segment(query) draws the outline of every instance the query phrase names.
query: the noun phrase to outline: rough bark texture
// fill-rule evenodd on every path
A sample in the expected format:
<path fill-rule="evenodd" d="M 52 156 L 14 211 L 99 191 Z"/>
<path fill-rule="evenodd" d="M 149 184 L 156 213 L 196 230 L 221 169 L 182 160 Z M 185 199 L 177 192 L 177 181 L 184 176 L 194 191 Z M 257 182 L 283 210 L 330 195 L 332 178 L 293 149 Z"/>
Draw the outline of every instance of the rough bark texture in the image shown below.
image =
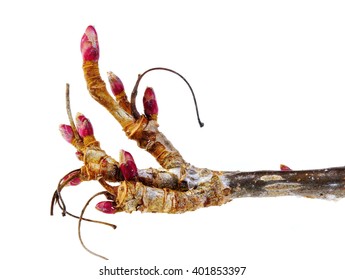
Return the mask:
<path fill-rule="evenodd" d="M 292 171 L 286 166 L 282 166 L 282 171 L 229 172 L 214 171 L 204 168 L 198 168 L 186 162 L 178 151 L 159 129 L 156 119 L 157 106 L 155 102 L 155 110 L 143 115 L 139 115 L 135 108 L 135 95 L 132 95 L 131 102 L 129 102 L 120 80 L 111 74 L 115 89 L 115 100 L 108 92 L 99 72 L 98 63 L 99 52 L 97 34 L 93 27 L 88 28 L 82 39 L 81 48 L 84 60 L 83 67 L 86 83 L 91 96 L 109 111 L 114 118 L 119 122 L 129 139 L 135 140 L 139 147 L 149 152 L 163 168 L 159 170 L 151 168 L 138 170 L 130 155 L 131 163 L 126 163 L 126 157 L 118 162 L 101 149 L 99 143 L 94 136 L 91 123 L 83 116 L 76 129 L 72 119 L 69 106 L 68 87 L 66 97 L 67 111 L 71 124 L 59 126 L 63 137 L 77 149 L 77 156 L 83 163 L 82 167 L 69 173 L 60 181 L 52 199 L 51 214 L 53 214 L 54 202 L 58 203 L 64 214 L 75 216 L 67 212 L 61 196 L 62 189 L 68 185 L 75 185 L 83 181 L 96 180 L 107 190 L 92 197 L 83 209 L 81 216 L 90 200 L 100 194 L 105 194 L 108 200 L 99 204 L 98 210 L 108 213 L 142 211 L 142 212 L 181 213 L 195 210 L 202 207 L 222 205 L 236 198 L 251 197 L 302 196 L 311 198 L 332 199 L 337 199 L 345 196 L 345 167 L 314 170 Z M 83 218 L 79 217 L 79 227 Z M 155 114 L 154 119 L 150 114 Z"/>
<path fill-rule="evenodd" d="M 313 170 L 291 171 L 262 171 L 250 172 L 230 173 L 226 172 L 221 176 L 224 183 L 231 188 L 232 198 L 249 197 L 263 197 L 286 196 L 302 196 L 311 198 L 332 199 L 343 198 L 345 195 L 345 170 L 342 166 L 338 168 L 333 168 Z"/>
<path fill-rule="evenodd" d="M 119 204 L 119 210 L 131 212 L 137 210 L 153 212 L 164 212 L 177 213 L 212 205 L 219 205 L 235 198 L 247 197 L 302 196 L 314 198 L 333 199 L 344 197 L 345 193 L 345 169 L 341 167 L 317 170 L 295 171 L 222 172 L 209 170 L 205 168 L 198 168 L 184 161 L 183 157 L 165 136 L 158 129 L 158 123 L 147 116 L 133 112 L 129 107 L 135 108 L 135 96 L 130 101 L 123 90 L 115 99 L 110 96 L 100 75 L 98 67 L 98 61 L 85 61 L 83 65 L 84 74 L 88 89 L 92 97 L 108 110 L 122 126 L 128 138 L 136 141 L 139 147 L 144 149 L 153 155 L 163 169 L 159 170 L 152 169 L 140 170 L 135 182 L 130 183 L 122 181 L 120 186 L 113 194 Z M 84 159 L 84 169 L 87 174 L 92 173 L 94 178 L 100 178 L 110 182 L 121 179 L 119 175 L 115 178 L 105 177 L 101 174 L 93 174 L 98 172 L 88 164 L 92 161 L 95 167 L 93 158 Z M 103 166 L 103 170 L 108 170 L 112 168 Z M 121 195 L 121 202 L 117 196 Z"/>

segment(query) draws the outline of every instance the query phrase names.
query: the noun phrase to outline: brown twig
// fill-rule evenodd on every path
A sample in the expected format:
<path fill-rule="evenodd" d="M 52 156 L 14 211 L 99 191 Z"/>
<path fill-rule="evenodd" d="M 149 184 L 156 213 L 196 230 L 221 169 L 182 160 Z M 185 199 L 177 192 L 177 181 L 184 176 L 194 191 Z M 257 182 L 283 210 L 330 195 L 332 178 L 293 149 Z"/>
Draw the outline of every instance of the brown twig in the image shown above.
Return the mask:
<path fill-rule="evenodd" d="M 132 114 L 135 119 L 139 119 L 140 115 L 136 107 L 136 98 L 138 91 L 138 89 L 140 82 L 144 75 L 152 71 L 158 70 L 167 71 L 177 75 L 178 76 L 186 83 L 190 90 L 191 91 L 195 107 L 198 121 L 200 127 L 204 127 L 204 124 L 200 119 L 198 107 L 195 95 L 193 90 L 190 84 L 182 75 L 175 71 L 171 69 L 163 67 L 156 67 L 147 70 L 141 74 L 138 75 L 138 78 L 134 87 L 131 94 L 131 110 Z"/>
<path fill-rule="evenodd" d="M 79 169 L 71 172 L 60 181 L 52 199 L 51 214 L 53 214 L 53 207 L 57 201 L 64 214 L 75 216 L 68 213 L 60 192 L 67 185 L 72 182 L 77 183 L 89 180 L 97 180 L 105 190 L 91 197 L 84 207 L 79 218 L 78 232 L 81 243 L 86 250 L 95 255 L 104 258 L 86 248 L 81 238 L 80 227 L 83 216 L 86 208 L 92 199 L 99 195 L 104 194 L 108 200 L 100 203 L 97 209 L 105 213 L 128 212 L 137 211 L 159 213 L 181 213 L 195 210 L 202 207 L 221 205 L 236 198 L 253 197 L 300 196 L 312 198 L 328 199 L 332 200 L 345 197 L 345 167 L 310 170 L 294 171 L 282 165 L 280 171 L 265 171 L 243 172 L 215 171 L 204 168 L 198 168 L 186 162 L 177 150 L 158 128 L 157 117 L 158 109 L 156 100 L 152 88 L 144 98 L 144 104 L 145 114 L 141 115 L 137 111 L 135 101 L 140 80 L 147 73 L 154 70 L 166 70 L 176 74 L 186 81 L 192 92 L 199 122 L 201 127 L 195 96 L 188 82 L 179 74 L 172 70 L 160 67 L 149 69 L 139 76 L 131 96 L 131 103 L 129 103 L 121 81 L 111 73 L 110 80 L 115 99 L 109 94 L 99 72 L 98 65 L 99 54 L 97 34 L 93 27 L 89 26 L 82 39 L 83 68 L 88 90 L 93 98 L 108 110 L 115 119 L 119 122 L 129 139 L 135 140 L 139 147 L 151 153 L 163 168 L 159 170 L 152 168 L 137 170 L 133 157 L 126 151 L 121 151 L 119 162 L 108 155 L 100 146 L 93 133 L 91 122 L 81 114 L 77 116 L 76 128 L 71 116 L 68 85 L 66 91 L 66 106 L 71 126 L 63 125 L 59 128 L 65 140 L 75 146 L 83 166 Z M 78 178 L 78 182 L 72 181 Z M 114 187 L 110 184 L 115 182 Z"/>

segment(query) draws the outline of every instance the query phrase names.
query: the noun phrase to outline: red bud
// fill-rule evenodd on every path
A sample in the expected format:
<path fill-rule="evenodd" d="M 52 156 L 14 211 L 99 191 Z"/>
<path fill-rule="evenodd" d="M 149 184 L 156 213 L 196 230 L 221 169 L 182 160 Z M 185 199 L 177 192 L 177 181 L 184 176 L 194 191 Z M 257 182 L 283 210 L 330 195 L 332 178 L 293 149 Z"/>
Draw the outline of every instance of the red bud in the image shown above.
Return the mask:
<path fill-rule="evenodd" d="M 117 77 L 114 73 L 110 72 L 108 72 L 108 79 L 111 87 L 112 93 L 116 96 L 124 91 L 124 87 L 122 82 L 119 77 Z"/>
<path fill-rule="evenodd" d="M 125 180 L 129 181 L 134 179 L 138 174 L 137 168 L 133 158 L 131 154 L 130 153 L 123 150 L 120 150 L 119 162 L 120 164 L 120 169 L 125 179 Z"/>
<path fill-rule="evenodd" d="M 292 169 L 287 166 L 283 164 L 280 164 L 280 170 L 283 171 L 292 171 Z"/>
<path fill-rule="evenodd" d="M 72 142 L 74 138 L 74 136 L 72 128 L 70 125 L 63 124 L 59 126 L 59 129 L 62 136 L 68 143 L 72 143 Z"/>
<path fill-rule="evenodd" d="M 72 179 L 68 182 L 68 184 L 66 185 L 71 186 L 75 186 L 81 183 L 81 179 L 78 177 L 76 177 Z M 79 174 L 79 170 L 74 172 L 73 172 L 67 175 L 63 178 L 63 181 L 69 180 L 72 176 L 75 176 L 78 172 Z"/>
<path fill-rule="evenodd" d="M 76 124 L 77 130 L 80 136 L 84 138 L 84 137 L 93 135 L 93 128 L 91 123 L 83 114 L 79 113 L 77 113 L 76 120 Z"/>
<path fill-rule="evenodd" d="M 158 107 L 155 95 L 153 90 L 151 87 L 147 87 L 144 93 L 143 102 L 145 115 L 150 119 L 152 119 L 157 120 L 158 108 Z"/>
<path fill-rule="evenodd" d="M 90 25 L 91 26 L 88 26 L 85 32 L 82 37 L 80 46 L 82 55 L 84 61 L 98 61 L 99 57 L 99 49 L 97 33 L 94 27 Z"/>
<path fill-rule="evenodd" d="M 96 208 L 96 209 L 104 213 L 108 214 L 112 214 L 116 213 L 116 206 L 114 202 L 112 201 L 104 201 L 97 203 Z"/>

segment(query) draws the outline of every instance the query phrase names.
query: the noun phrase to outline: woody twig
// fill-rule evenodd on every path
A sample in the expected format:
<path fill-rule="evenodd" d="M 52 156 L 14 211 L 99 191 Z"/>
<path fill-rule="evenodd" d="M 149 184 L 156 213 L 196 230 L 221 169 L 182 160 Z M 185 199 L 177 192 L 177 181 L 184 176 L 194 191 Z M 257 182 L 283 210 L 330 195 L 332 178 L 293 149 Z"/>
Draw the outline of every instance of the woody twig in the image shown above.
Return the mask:
<path fill-rule="evenodd" d="M 158 106 L 154 91 L 150 87 L 145 90 L 143 99 L 144 113 L 140 115 L 137 111 L 135 104 L 135 99 L 139 82 L 142 76 L 139 77 L 129 101 L 121 81 L 114 73 L 108 72 L 109 81 L 113 97 L 107 90 L 98 68 L 99 52 L 99 45 L 96 30 L 90 25 L 86 30 L 81 41 L 81 49 L 84 75 L 90 95 L 98 102 L 109 111 L 112 116 L 119 122 L 129 139 L 136 141 L 139 147 L 145 149 L 158 161 L 163 169 L 137 169 L 134 159 L 129 152 L 121 150 L 118 161 L 111 157 L 100 147 L 100 143 L 96 140 L 90 120 L 80 113 L 76 116 L 76 125 L 72 119 L 69 101 L 69 88 L 67 87 L 66 102 L 70 125 L 60 125 L 60 130 L 64 139 L 77 149 L 77 158 L 83 162 L 82 167 L 67 174 L 59 183 L 52 200 L 51 215 L 56 201 L 64 213 L 79 218 L 79 223 L 83 220 L 99 222 L 83 218 L 84 208 L 80 217 L 69 213 L 61 196 L 61 192 L 64 187 L 79 184 L 84 181 L 97 180 L 105 190 L 101 195 L 105 195 L 107 200 L 97 203 L 96 208 L 104 213 L 113 214 L 124 211 L 130 213 L 134 211 L 161 213 L 181 213 L 195 210 L 202 207 L 222 205 L 236 198 L 252 197 L 299 196 L 324 199 L 336 199 L 345 197 L 345 167 L 295 171 L 284 165 L 280 165 L 280 170 L 274 171 L 234 172 L 230 171 L 215 171 L 204 168 L 198 168 L 186 162 L 178 151 L 158 128 Z"/>

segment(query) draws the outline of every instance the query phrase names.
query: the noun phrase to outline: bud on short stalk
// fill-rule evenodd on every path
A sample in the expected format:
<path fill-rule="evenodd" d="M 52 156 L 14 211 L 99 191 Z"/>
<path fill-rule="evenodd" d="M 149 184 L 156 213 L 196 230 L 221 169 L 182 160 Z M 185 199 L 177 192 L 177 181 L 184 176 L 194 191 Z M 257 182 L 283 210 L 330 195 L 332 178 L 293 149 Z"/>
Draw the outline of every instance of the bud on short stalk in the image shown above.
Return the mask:
<path fill-rule="evenodd" d="M 95 207 L 98 210 L 104 213 L 109 214 L 114 214 L 116 213 L 116 209 L 115 204 L 113 201 L 102 201 L 98 203 L 97 203 Z"/>
<path fill-rule="evenodd" d="M 99 58 L 99 47 L 97 33 L 94 27 L 92 26 L 88 26 L 85 32 L 82 37 L 80 46 L 82 55 L 84 61 L 93 61 L 97 62 Z"/>
<path fill-rule="evenodd" d="M 76 124 L 77 130 L 80 136 L 83 138 L 87 136 L 93 136 L 93 128 L 91 123 L 83 114 L 79 113 L 77 113 L 76 120 Z"/>
<path fill-rule="evenodd" d="M 122 173 L 125 180 L 129 181 L 134 179 L 137 177 L 138 173 L 136 165 L 132 156 L 130 153 L 123 150 L 120 150 L 119 162 L 120 164 L 120 169 Z"/>
<path fill-rule="evenodd" d="M 147 87 L 144 93 L 143 102 L 144 110 L 145 114 L 148 118 L 153 120 L 157 120 L 158 111 L 158 107 L 155 95 L 152 87 Z"/>
<path fill-rule="evenodd" d="M 114 73 L 110 72 L 108 72 L 108 79 L 111 87 L 112 93 L 116 96 L 124 92 L 124 87 L 122 82 L 119 77 L 117 77 Z"/>

